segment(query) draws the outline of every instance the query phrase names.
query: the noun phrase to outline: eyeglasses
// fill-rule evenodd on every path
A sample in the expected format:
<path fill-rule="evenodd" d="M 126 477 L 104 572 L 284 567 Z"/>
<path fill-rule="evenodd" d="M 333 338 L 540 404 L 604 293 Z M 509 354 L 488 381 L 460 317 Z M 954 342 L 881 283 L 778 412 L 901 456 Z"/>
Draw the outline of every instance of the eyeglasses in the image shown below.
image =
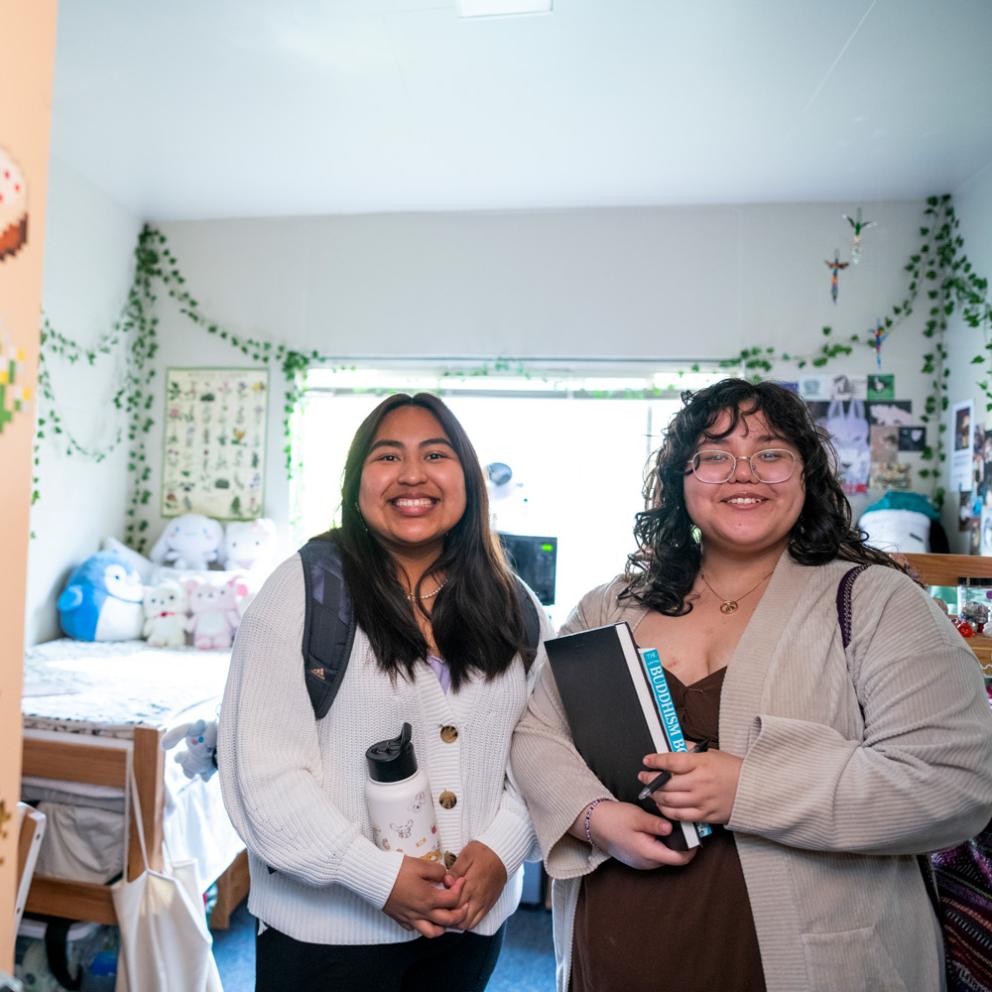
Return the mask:
<path fill-rule="evenodd" d="M 765 484 L 778 484 L 788 481 L 794 473 L 798 459 L 794 453 L 786 449 L 770 448 L 755 452 L 748 456 L 736 456 L 726 451 L 718 449 L 704 449 L 694 453 L 687 470 L 693 473 L 700 482 L 711 484 L 721 484 L 729 481 L 734 477 L 739 462 L 746 461 L 755 480 Z"/>

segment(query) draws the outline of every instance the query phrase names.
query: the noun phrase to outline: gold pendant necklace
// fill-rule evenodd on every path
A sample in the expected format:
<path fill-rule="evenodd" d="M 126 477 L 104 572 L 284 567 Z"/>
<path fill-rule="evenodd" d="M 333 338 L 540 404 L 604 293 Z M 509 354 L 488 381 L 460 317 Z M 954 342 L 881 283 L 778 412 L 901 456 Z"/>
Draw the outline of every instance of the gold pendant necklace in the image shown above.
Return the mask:
<path fill-rule="evenodd" d="M 723 597 L 713 589 L 706 579 L 704 574 L 700 571 L 700 578 L 709 591 L 719 600 L 721 601 L 720 612 L 725 615 L 731 615 L 737 611 L 739 607 L 739 602 L 755 590 L 774 573 L 771 572 L 761 578 L 757 583 L 744 593 L 735 599 L 728 599 Z"/>

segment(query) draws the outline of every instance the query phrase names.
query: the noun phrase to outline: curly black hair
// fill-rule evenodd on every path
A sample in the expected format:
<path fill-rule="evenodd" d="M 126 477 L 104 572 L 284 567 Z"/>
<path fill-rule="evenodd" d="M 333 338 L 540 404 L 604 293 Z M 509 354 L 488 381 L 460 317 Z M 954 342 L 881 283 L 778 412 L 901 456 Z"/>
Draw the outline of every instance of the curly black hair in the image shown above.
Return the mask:
<path fill-rule="evenodd" d="M 692 610 L 686 600 L 700 568 L 701 550 L 693 535 L 694 525 L 686 510 L 683 486 L 687 468 L 702 436 L 715 441 L 732 434 L 743 416 L 761 412 L 770 424 L 796 447 L 802 460 L 805 489 L 804 505 L 789 538 L 788 550 L 795 561 L 805 565 L 819 565 L 837 558 L 859 564 L 878 564 L 903 570 L 890 556 L 864 544 L 865 535 L 852 525 L 852 511 L 837 478 L 836 457 L 827 433 L 815 424 L 803 400 L 781 384 L 770 381 L 756 383 L 732 377 L 695 392 L 683 392 L 683 407 L 671 422 L 643 486 L 646 509 L 637 514 L 634 531 L 638 549 L 628 557 L 625 588 L 620 598 L 631 598 L 667 616 L 683 616 Z M 730 413 L 729 425 L 718 434 L 711 430 L 721 413 Z"/>

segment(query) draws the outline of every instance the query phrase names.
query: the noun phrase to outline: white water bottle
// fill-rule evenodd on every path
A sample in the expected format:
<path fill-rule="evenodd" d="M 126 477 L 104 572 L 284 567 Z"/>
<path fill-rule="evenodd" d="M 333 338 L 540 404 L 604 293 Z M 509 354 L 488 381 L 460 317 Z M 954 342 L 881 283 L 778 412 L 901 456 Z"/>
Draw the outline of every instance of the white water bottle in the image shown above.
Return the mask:
<path fill-rule="evenodd" d="M 375 743 L 366 750 L 368 773 L 365 790 L 367 806 L 372 826 L 373 841 L 380 849 L 398 851 L 405 855 L 430 861 L 439 861 L 441 857 L 440 839 L 435 819 L 429 783 L 425 772 L 418 769 L 412 741 L 412 726 L 405 722 L 398 737 Z"/>

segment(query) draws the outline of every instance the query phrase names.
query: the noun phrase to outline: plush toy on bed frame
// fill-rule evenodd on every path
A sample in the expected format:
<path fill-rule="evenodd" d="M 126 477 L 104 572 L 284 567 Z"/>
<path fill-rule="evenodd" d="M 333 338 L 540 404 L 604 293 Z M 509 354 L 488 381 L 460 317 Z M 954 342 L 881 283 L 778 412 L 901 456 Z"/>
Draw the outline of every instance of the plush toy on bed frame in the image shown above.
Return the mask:
<path fill-rule="evenodd" d="M 142 626 L 142 608 L 143 588 L 138 573 L 130 569 L 124 559 L 112 552 L 102 551 L 90 556 L 70 574 L 67 584 L 57 601 L 61 627 L 67 636 L 82 641 L 111 641 L 135 639 L 140 637 Z"/>
<path fill-rule="evenodd" d="M 145 619 L 143 630 L 143 635 L 150 646 L 167 647 L 181 647 L 185 645 L 185 634 L 187 618 L 187 599 L 186 592 L 178 582 L 167 580 L 146 590 L 143 607 Z"/>
<path fill-rule="evenodd" d="M 157 564 L 169 564 L 178 569 L 206 570 L 209 563 L 217 560 L 223 540 L 223 528 L 218 521 L 199 514 L 184 514 L 169 523 L 151 551 L 150 559 Z"/>
<path fill-rule="evenodd" d="M 185 584 L 189 595 L 189 607 L 191 615 L 186 624 L 186 630 L 192 633 L 194 646 L 200 649 L 226 649 L 230 647 L 241 618 L 238 606 L 239 598 L 247 596 L 247 589 L 240 577 L 235 576 L 224 586 L 190 580 Z"/>
<path fill-rule="evenodd" d="M 181 767 L 186 777 L 192 779 L 198 776 L 205 780 L 209 780 L 216 770 L 214 759 L 217 737 L 217 720 L 207 721 L 201 720 L 179 726 L 167 732 L 162 739 L 162 747 L 167 750 L 184 740 L 186 748 L 179 751 L 174 759 Z"/>
<path fill-rule="evenodd" d="M 275 522 L 267 518 L 259 518 L 251 521 L 234 521 L 227 524 L 225 532 L 223 553 L 225 565 L 225 569 L 250 571 L 271 566 L 271 560 L 275 552 L 276 538 Z"/>

